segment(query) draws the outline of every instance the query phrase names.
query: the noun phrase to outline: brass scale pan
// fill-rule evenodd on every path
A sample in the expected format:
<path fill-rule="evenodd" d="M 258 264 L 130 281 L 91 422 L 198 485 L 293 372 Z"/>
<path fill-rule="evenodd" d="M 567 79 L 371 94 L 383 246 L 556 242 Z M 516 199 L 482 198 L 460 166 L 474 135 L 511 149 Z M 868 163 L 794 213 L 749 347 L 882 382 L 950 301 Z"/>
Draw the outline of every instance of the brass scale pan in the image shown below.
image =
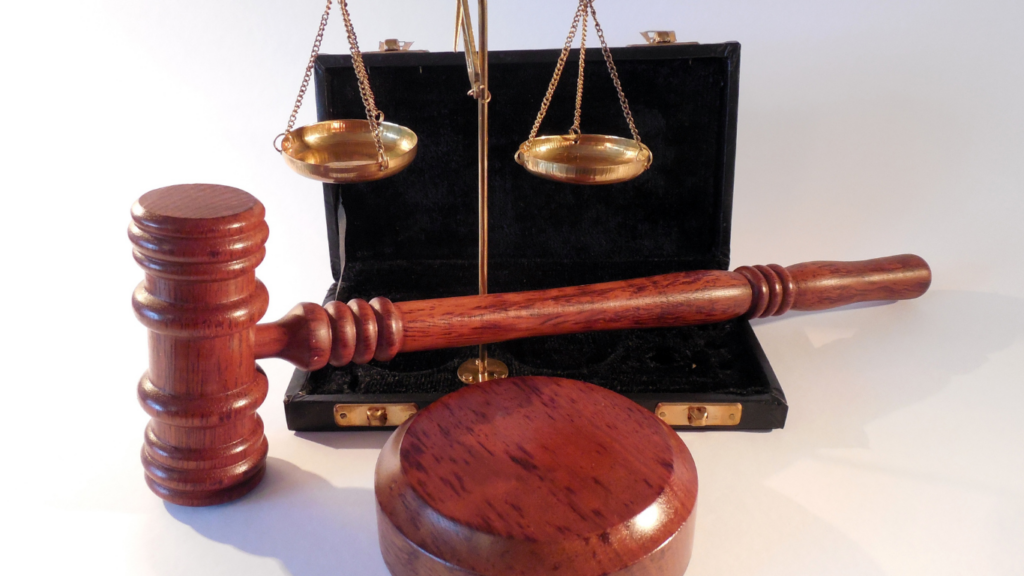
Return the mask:
<path fill-rule="evenodd" d="M 392 123 L 379 123 L 379 133 L 387 160 L 385 168 L 379 161 L 370 123 L 366 120 L 345 119 L 321 122 L 292 130 L 286 133 L 281 142 L 282 155 L 289 167 L 302 176 L 327 183 L 352 183 L 373 181 L 396 174 L 408 166 L 416 156 L 418 140 L 416 134 L 408 128 Z"/>
<path fill-rule="evenodd" d="M 640 140 L 591 0 L 580 0 L 570 32 L 529 139 L 521 145 L 514 159 L 533 174 L 546 179 L 575 184 L 611 184 L 631 180 L 649 169 L 653 159 L 651 151 Z M 280 135 L 279 151 L 289 167 L 301 176 L 329 183 L 353 183 L 373 181 L 392 176 L 407 167 L 417 155 L 418 138 L 412 130 L 396 124 L 383 122 L 383 114 L 377 109 L 349 16 L 345 0 L 339 2 L 348 34 L 350 49 L 368 119 L 330 120 L 292 129 L 311 76 L 331 7 L 328 0 L 301 88 L 286 131 Z M 581 134 L 579 129 L 584 66 L 587 15 L 593 17 L 604 55 L 633 139 L 604 135 Z M 575 120 L 569 134 L 537 137 L 537 133 L 559 79 L 580 21 L 582 28 Z"/>
<path fill-rule="evenodd" d="M 640 175 L 650 167 L 653 157 L 648 147 L 626 138 L 604 135 L 581 134 L 575 138 L 571 135 L 555 135 L 535 138 L 529 151 L 516 155 L 516 161 L 533 174 L 546 179 L 575 184 L 612 184 L 630 180 Z"/>
<path fill-rule="evenodd" d="M 384 115 L 377 108 L 345 0 L 338 0 L 344 20 L 352 58 L 367 119 L 350 119 L 326 121 L 294 129 L 295 121 L 309 83 L 332 6 L 332 0 L 327 1 L 305 73 L 286 131 L 275 138 L 275 146 L 291 169 L 305 177 L 329 183 L 353 183 L 373 181 L 392 176 L 407 167 L 416 156 L 418 138 L 412 130 L 396 124 L 384 122 Z"/>
<path fill-rule="evenodd" d="M 598 21 L 592 0 L 580 0 L 573 22 L 553 76 L 528 139 L 515 154 L 515 160 L 530 172 L 542 178 L 573 184 L 609 184 L 627 181 L 637 177 L 649 168 L 653 160 L 652 152 L 641 141 L 620 83 L 615 65 Z M 584 77 L 587 24 L 588 16 L 593 18 L 594 26 L 600 40 L 604 57 L 633 139 L 605 135 L 582 134 L 580 130 L 581 108 Z M 538 137 L 537 133 L 544 118 L 568 56 L 571 45 L 581 22 L 582 26 L 574 122 L 568 134 Z"/>

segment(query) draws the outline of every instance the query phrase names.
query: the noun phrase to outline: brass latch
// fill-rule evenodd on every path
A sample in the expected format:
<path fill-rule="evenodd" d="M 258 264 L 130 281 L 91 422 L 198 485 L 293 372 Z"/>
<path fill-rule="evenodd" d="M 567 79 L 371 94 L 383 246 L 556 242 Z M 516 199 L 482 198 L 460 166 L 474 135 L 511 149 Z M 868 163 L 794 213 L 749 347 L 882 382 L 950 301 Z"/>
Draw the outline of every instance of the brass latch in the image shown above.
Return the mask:
<path fill-rule="evenodd" d="M 631 47 L 637 46 L 670 45 L 698 45 L 700 42 L 677 42 L 675 31 L 667 30 L 658 31 L 653 30 L 640 32 L 647 44 L 628 45 Z"/>
<path fill-rule="evenodd" d="M 387 39 L 379 43 L 379 51 L 384 52 L 392 52 L 409 51 L 414 41 L 403 41 L 396 39 Z"/>
<path fill-rule="evenodd" d="M 644 37 L 648 44 L 670 44 L 676 42 L 676 35 L 674 31 L 645 31 L 640 33 Z"/>
<path fill-rule="evenodd" d="M 659 403 L 656 408 L 655 414 L 670 426 L 690 426 L 694 427 L 715 426 L 734 426 L 740 422 L 742 413 L 742 405 L 738 403 L 711 403 L 701 404 L 679 403 Z"/>
<path fill-rule="evenodd" d="M 372 427 L 395 426 L 400 425 L 417 413 L 417 406 L 411 402 L 402 404 L 380 404 L 376 405 L 360 404 L 335 404 L 334 409 L 334 417 L 336 424 L 340 427 Z"/>

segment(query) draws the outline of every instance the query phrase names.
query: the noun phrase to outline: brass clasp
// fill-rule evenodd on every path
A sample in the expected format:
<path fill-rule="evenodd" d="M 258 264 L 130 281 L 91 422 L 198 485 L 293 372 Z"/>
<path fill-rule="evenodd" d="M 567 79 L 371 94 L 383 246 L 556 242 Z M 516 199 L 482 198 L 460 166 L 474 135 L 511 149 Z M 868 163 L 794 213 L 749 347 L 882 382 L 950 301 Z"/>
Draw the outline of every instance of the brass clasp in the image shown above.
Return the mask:
<path fill-rule="evenodd" d="M 396 426 L 400 425 L 416 414 L 418 410 L 416 405 L 412 403 L 405 403 L 401 404 L 380 404 L 376 405 L 360 404 L 335 404 L 334 409 L 334 415 L 335 423 L 340 427 L 373 427 Z"/>
<path fill-rule="evenodd" d="M 734 426 L 740 423 L 742 412 L 742 405 L 738 403 L 711 403 L 701 404 L 679 403 L 659 403 L 655 410 L 655 414 L 670 426 L 688 426 L 693 427 L 716 426 Z"/>

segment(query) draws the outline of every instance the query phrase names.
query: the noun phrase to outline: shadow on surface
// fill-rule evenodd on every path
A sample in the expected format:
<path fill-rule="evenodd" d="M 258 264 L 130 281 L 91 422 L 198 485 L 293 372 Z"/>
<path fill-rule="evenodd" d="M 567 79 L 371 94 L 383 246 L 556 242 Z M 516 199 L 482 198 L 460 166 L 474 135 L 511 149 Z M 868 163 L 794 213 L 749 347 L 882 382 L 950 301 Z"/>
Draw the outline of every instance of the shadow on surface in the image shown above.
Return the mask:
<path fill-rule="evenodd" d="M 361 567 L 360 576 L 385 576 L 389 574 L 380 556 L 376 527 L 375 502 L 372 490 L 356 488 L 337 488 L 324 479 L 277 458 L 267 458 L 268 469 L 263 481 L 252 493 L 235 502 L 207 508 L 191 508 L 165 504 L 169 514 L 179 521 L 190 526 L 206 538 L 233 546 L 247 553 L 279 559 L 287 571 L 295 576 L 335 576 L 348 573 L 351 566 Z"/>
<path fill-rule="evenodd" d="M 818 458 L 824 450 L 869 447 L 868 425 L 944 391 L 956 376 L 969 375 L 985 365 L 989 357 L 1024 337 L 1024 299 L 968 292 L 935 291 L 916 302 L 890 306 L 882 310 L 863 309 L 801 315 L 804 321 L 788 325 L 780 319 L 757 324 L 759 335 L 789 397 L 791 410 L 787 428 L 768 435 L 746 435 L 738 448 L 733 434 L 682 435 L 695 446 L 701 485 L 695 552 L 688 574 L 774 575 L 795 568 L 804 573 L 869 576 L 891 573 L 874 554 L 843 529 L 772 486 L 772 480 L 802 461 Z M 359 576 L 388 576 L 378 548 L 374 497 L 371 489 L 335 488 L 328 481 L 280 459 L 269 458 L 266 479 L 252 494 L 237 502 L 211 508 L 191 509 L 167 504 L 169 514 L 207 538 L 262 557 L 275 558 L 294 576 L 345 575 L 353 566 L 366 567 Z M 391 432 L 324 433 L 296 433 L 301 438 L 338 450 L 381 448 Z M 979 396 L 992 397 L 1005 382 L 977 382 Z M 899 541 L 909 555 L 921 553 L 920 540 Z M 942 448 L 926 438 L 909 440 L 928 450 Z M 815 343 L 809 335 L 815 331 L 835 333 Z M 833 497 L 861 500 L 865 495 L 835 492 Z M 893 521 L 898 511 L 887 511 L 881 518 Z M 728 449 L 728 457 L 716 457 L 718 448 Z M 963 454 L 949 454 L 950 458 L 970 458 Z M 722 555 L 729 548 L 740 552 Z"/>
<path fill-rule="evenodd" d="M 773 488 L 793 481 L 812 482 L 816 478 L 804 476 L 807 462 L 831 464 L 833 450 L 860 449 L 880 451 L 892 459 L 903 454 L 917 462 L 932 461 L 973 462 L 987 471 L 1001 470 L 996 463 L 987 468 L 964 445 L 951 445 L 940 424 L 907 424 L 910 430 L 897 446 L 873 446 L 868 431 L 873 424 L 889 422 L 892 415 L 920 404 L 932 410 L 928 401 L 958 382 L 971 386 L 965 405 L 995 398 L 1007 398 L 1009 378 L 960 380 L 983 368 L 991 356 L 1024 338 L 1024 298 L 960 291 L 931 291 L 918 301 L 885 306 L 884 311 L 863 305 L 831 311 L 794 313 L 796 322 L 787 325 L 787 317 L 752 322 L 786 393 L 791 408 L 786 427 L 757 442 L 756 437 L 738 447 L 727 435 L 681 435 L 694 445 L 701 477 L 701 496 L 694 559 L 687 574 L 775 575 L 799 566 L 799 572 L 865 576 L 891 573 L 892 565 L 880 566 L 878 550 L 865 547 L 849 530 L 863 530 L 859 513 L 838 523 L 802 505 L 803 499 Z M 956 558 L 965 553 L 942 526 L 918 526 L 914 509 L 882 511 L 879 521 L 894 523 L 884 528 L 897 539 L 890 545 L 903 547 L 905 557 Z M 981 477 L 986 472 L 954 475 L 917 470 L 918 464 L 907 463 L 907 468 L 869 467 L 865 470 L 920 486 L 951 484 L 1000 497 Z M 815 489 L 836 502 L 862 502 L 868 515 L 876 495 L 843 492 L 844 488 L 817 484 Z M 999 442 L 997 432 L 980 423 L 964 426 L 956 434 Z M 719 553 L 727 543 L 743 542 L 744 553 L 724 557 Z M 933 542 L 937 549 L 923 549 L 920 542 Z M 913 418 L 928 418 L 927 412 L 915 411 Z M 914 535 L 909 529 L 926 532 L 929 536 Z M 728 452 L 728 458 L 718 456 L 720 450 Z"/>
<path fill-rule="evenodd" d="M 900 301 L 892 300 L 884 300 L 882 301 L 870 301 L 851 304 L 835 308 L 811 311 L 792 310 L 788 311 L 782 316 L 770 316 L 766 318 L 758 318 L 750 320 L 751 327 L 762 326 L 782 321 L 790 321 L 795 318 L 825 314 L 832 314 L 861 309 L 898 305 Z"/>
<path fill-rule="evenodd" d="M 919 301 L 893 305 L 883 310 L 858 310 L 805 313 L 807 320 L 796 330 L 775 325 L 781 318 L 755 325 L 774 366 L 792 376 L 782 384 L 791 401 L 791 412 L 802 425 L 814 413 L 814 434 L 806 438 L 808 448 L 865 447 L 864 427 L 870 422 L 925 399 L 947 388 L 954 377 L 972 373 L 984 365 L 991 354 L 1007 348 L 1024 336 L 1024 299 L 992 294 L 952 291 L 935 291 L 927 294 Z M 834 334 L 815 345 L 809 335 L 816 333 Z M 772 353 L 778 335 L 785 339 L 781 352 Z"/>
<path fill-rule="evenodd" d="M 330 432 L 296 432 L 294 436 L 334 449 L 371 449 L 380 450 L 393 432 L 393 429 L 378 431 Z"/>

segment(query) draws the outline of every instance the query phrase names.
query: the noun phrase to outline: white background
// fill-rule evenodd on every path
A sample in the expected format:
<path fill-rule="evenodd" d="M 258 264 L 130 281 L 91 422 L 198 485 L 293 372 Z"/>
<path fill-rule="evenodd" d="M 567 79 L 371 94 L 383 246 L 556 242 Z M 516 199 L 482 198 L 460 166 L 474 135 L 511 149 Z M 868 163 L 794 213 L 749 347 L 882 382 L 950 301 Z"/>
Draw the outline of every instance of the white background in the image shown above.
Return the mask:
<path fill-rule="evenodd" d="M 692 575 L 847 574 L 1024 574 L 1024 375 L 1024 230 L 1024 51 L 1021 40 L 1024 4 L 1014 1 L 804 1 L 634 2 L 603 0 L 596 5 L 613 47 L 638 42 L 641 29 L 674 29 L 682 40 L 743 42 L 732 265 L 865 258 L 907 252 L 923 255 L 935 270 L 932 290 L 921 300 L 762 321 L 755 328 L 792 407 L 786 429 L 766 434 L 684 434 L 700 469 L 701 496 Z M 135 401 L 135 385 L 146 365 L 145 332 L 132 316 L 128 297 L 140 277 L 125 234 L 131 201 L 151 188 L 186 182 L 224 183 L 245 189 L 264 201 L 272 233 L 259 274 L 273 295 L 267 318 L 277 318 L 297 301 L 319 299 L 330 280 L 320 184 L 290 174 L 270 146 L 287 119 L 322 8 L 321 0 L 267 1 L 5 2 L 0 10 L 0 159 L 4 391 L 0 412 L 2 467 L 0 573 L 384 575 L 373 521 L 372 470 L 385 434 L 296 434 L 286 431 L 280 402 L 291 368 L 278 361 L 263 362 L 271 378 L 271 395 L 262 409 L 271 448 L 267 478 L 257 491 L 237 503 L 203 510 L 166 505 L 146 490 L 138 457 L 146 417 Z M 416 49 L 450 50 L 453 1 L 353 0 L 352 13 L 365 50 L 387 36 L 416 41 Z M 492 49 L 559 48 L 575 6 L 571 0 L 492 0 Z M 340 15 L 335 13 L 324 45 L 328 53 L 346 50 Z M 308 104 L 299 124 L 316 116 Z"/>

